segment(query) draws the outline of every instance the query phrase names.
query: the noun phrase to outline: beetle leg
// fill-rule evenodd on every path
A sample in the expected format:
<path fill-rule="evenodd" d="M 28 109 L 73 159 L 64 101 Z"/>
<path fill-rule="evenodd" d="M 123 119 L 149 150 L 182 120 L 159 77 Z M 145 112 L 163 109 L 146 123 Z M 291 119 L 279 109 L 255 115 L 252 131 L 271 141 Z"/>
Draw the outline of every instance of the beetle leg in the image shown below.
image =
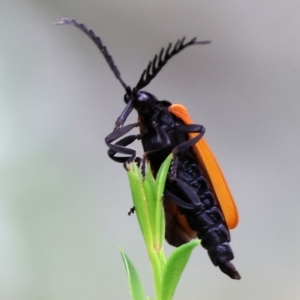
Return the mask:
<path fill-rule="evenodd" d="M 169 199 L 173 202 L 178 206 L 187 210 L 189 210 L 191 211 L 195 208 L 189 203 L 188 203 L 175 195 L 175 194 L 171 192 L 166 188 L 164 192 L 164 197 L 168 198 Z"/>
<path fill-rule="evenodd" d="M 113 143 L 116 139 L 120 138 L 126 134 L 131 130 L 136 127 L 139 126 L 139 123 L 133 123 L 135 124 L 130 124 L 115 130 L 106 137 L 105 140 L 106 143 L 109 148 L 108 153 L 109 157 L 115 161 L 120 163 L 124 163 L 125 170 L 126 168 L 126 164 L 135 161 L 140 165 L 141 159 L 136 157 L 136 152 L 135 150 L 130 148 L 126 148 L 128 145 L 141 138 L 141 134 L 135 135 L 130 135 L 123 138 L 114 144 Z M 114 157 L 117 153 L 129 155 L 130 156 L 118 157 Z"/>
<path fill-rule="evenodd" d="M 126 164 L 130 162 L 134 161 L 140 166 L 142 159 L 136 156 L 136 150 L 129 148 L 125 147 L 134 142 L 135 140 L 140 139 L 141 135 L 130 135 L 123 138 L 114 144 L 112 142 L 126 134 L 135 127 L 139 126 L 139 123 L 133 123 L 135 124 L 130 124 L 120 128 L 116 129 L 105 138 L 105 141 L 108 147 L 109 147 L 108 154 L 111 159 L 117 162 L 124 163 L 125 170 L 127 170 Z M 119 157 L 115 157 L 116 153 L 127 154 L 131 156 Z M 128 213 L 129 216 L 134 213 L 135 209 L 133 206 Z"/>
<path fill-rule="evenodd" d="M 168 187 L 168 183 L 167 181 L 165 195 L 177 205 L 185 209 L 194 211 L 197 210 L 201 210 L 205 209 L 204 205 L 202 203 L 199 199 L 197 195 L 191 187 L 187 184 L 181 180 L 177 178 L 173 179 L 169 179 L 173 186 L 175 185 L 178 190 L 182 195 L 179 197 L 173 193 L 169 191 Z M 186 201 L 182 200 L 183 197 Z"/>
<path fill-rule="evenodd" d="M 182 124 L 176 126 L 175 129 L 177 132 L 186 133 L 192 133 L 194 132 L 199 134 L 195 137 L 183 142 L 177 146 L 172 150 L 173 156 L 173 161 L 171 167 L 171 177 L 172 179 L 176 178 L 177 167 L 178 163 L 178 154 L 179 154 L 185 151 L 190 147 L 194 145 L 201 139 L 205 132 L 205 128 L 201 125 L 191 124 Z M 165 150 L 167 154 L 167 152 L 171 150 L 167 149 L 171 146 L 171 141 L 170 141 L 168 133 L 157 124 L 153 124 L 160 139 L 162 147 L 157 149 L 148 151 L 144 153 L 142 161 L 142 175 L 145 168 L 145 164 L 147 160 L 150 156 L 154 156 L 158 154 L 162 154 Z"/>
<path fill-rule="evenodd" d="M 143 160 L 145 163 L 149 156 L 159 154 L 163 151 L 168 149 L 169 146 L 170 148 L 171 142 L 168 134 L 160 125 L 159 127 L 158 123 L 153 123 L 153 125 L 160 140 L 161 147 L 157 149 L 148 151 L 144 153 Z"/>
<path fill-rule="evenodd" d="M 164 150 L 168 155 L 168 151 L 170 154 L 171 149 L 169 149 L 171 145 L 171 142 L 169 136 L 165 130 L 155 122 L 154 121 L 152 125 L 153 125 L 160 140 L 161 147 L 157 149 L 151 150 L 148 151 L 143 154 L 143 158 L 141 164 L 141 171 L 143 176 L 145 176 L 145 174 L 146 164 L 147 160 L 151 160 L 149 157 L 163 154 Z"/>
<path fill-rule="evenodd" d="M 160 126 L 159 125 L 157 122 L 153 122 L 153 127 L 155 128 L 156 132 L 159 137 L 161 141 L 161 144 L 165 146 L 166 147 L 170 145 L 171 143 L 168 133 Z"/>
<path fill-rule="evenodd" d="M 126 148 L 126 146 L 132 143 L 137 139 L 137 135 L 132 135 L 125 137 L 116 143 L 114 144 L 110 144 L 108 152 L 107 152 L 110 158 L 117 162 L 124 163 L 133 161 L 136 155 L 136 151 L 135 150 L 130 148 Z M 127 154 L 131 156 L 118 157 L 114 156 L 119 153 L 122 154 Z"/>
<path fill-rule="evenodd" d="M 108 146 L 110 146 L 110 143 L 123 136 L 133 129 L 133 128 L 138 127 L 140 123 L 132 123 L 134 124 L 129 124 L 125 126 L 119 128 L 115 130 L 108 135 L 106 136 L 105 141 Z"/>
<path fill-rule="evenodd" d="M 190 147 L 196 144 L 203 136 L 205 132 L 205 127 L 201 125 L 191 124 L 183 124 L 185 125 L 180 125 L 176 126 L 176 131 L 184 133 L 198 133 L 198 135 L 180 144 L 173 149 L 173 154 L 175 155 L 181 152 L 183 152 L 187 150 Z"/>
<path fill-rule="evenodd" d="M 185 125 L 180 125 L 176 126 L 176 131 L 184 133 L 199 133 L 195 137 L 191 138 L 175 147 L 172 151 L 173 155 L 173 162 L 171 168 L 170 175 L 171 173 L 171 179 L 175 179 L 176 177 L 177 168 L 178 164 L 178 155 L 183 152 L 187 150 L 191 147 L 195 145 L 203 136 L 205 132 L 205 130 L 204 126 L 200 125 L 192 124 L 183 124 Z"/>

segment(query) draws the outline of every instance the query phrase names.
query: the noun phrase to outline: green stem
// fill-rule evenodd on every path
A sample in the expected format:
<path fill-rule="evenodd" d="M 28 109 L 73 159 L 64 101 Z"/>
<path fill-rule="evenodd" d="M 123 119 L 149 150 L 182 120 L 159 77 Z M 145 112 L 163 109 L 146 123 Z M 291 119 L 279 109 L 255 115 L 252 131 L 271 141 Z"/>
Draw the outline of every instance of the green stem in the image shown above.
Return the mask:
<path fill-rule="evenodd" d="M 149 258 L 151 262 L 152 271 L 154 282 L 155 291 L 155 295 L 157 300 L 163 300 L 161 299 L 162 289 L 162 285 L 163 271 L 161 267 L 160 261 L 159 259 L 156 251 L 152 249 L 148 249 L 148 252 Z"/>

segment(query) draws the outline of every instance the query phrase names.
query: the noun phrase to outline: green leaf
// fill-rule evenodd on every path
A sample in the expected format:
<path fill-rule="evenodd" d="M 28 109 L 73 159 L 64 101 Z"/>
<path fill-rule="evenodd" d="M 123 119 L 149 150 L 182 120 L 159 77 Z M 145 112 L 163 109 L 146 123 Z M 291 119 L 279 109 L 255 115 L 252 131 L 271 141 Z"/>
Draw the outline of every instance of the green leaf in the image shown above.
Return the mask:
<path fill-rule="evenodd" d="M 163 244 L 165 237 L 165 220 L 163 208 L 162 199 L 164 191 L 165 184 L 168 173 L 173 156 L 171 153 L 165 160 L 161 166 L 157 174 L 156 179 L 156 220 L 155 224 L 156 232 L 156 237 L 158 238 L 157 241 L 156 239 L 157 245 L 160 249 L 163 245 Z"/>
<path fill-rule="evenodd" d="M 146 164 L 146 168 L 145 181 L 146 181 L 150 184 L 151 188 L 152 189 L 154 194 L 156 194 L 156 182 L 151 170 L 150 164 L 148 163 Z"/>
<path fill-rule="evenodd" d="M 176 288 L 183 271 L 188 261 L 192 251 L 200 242 L 200 240 L 193 240 L 186 244 L 182 245 L 173 251 L 172 255 L 168 259 L 165 267 L 162 282 L 162 292 L 161 299 L 168 300 L 172 300 Z"/>
<path fill-rule="evenodd" d="M 166 179 L 171 162 L 173 158 L 173 156 L 171 153 L 165 160 L 161 166 L 158 172 L 156 177 L 157 191 L 157 196 L 160 197 L 163 195 L 164 188 Z"/>
<path fill-rule="evenodd" d="M 147 245 L 151 245 L 153 240 L 152 237 L 152 233 L 150 221 L 149 216 L 148 206 L 140 172 L 139 168 L 134 164 L 132 168 L 127 172 L 130 183 L 133 201 L 136 213 L 139 223 L 142 234 Z"/>
<path fill-rule="evenodd" d="M 127 274 L 130 288 L 130 293 L 131 295 L 133 300 L 139 300 L 146 299 L 146 297 L 144 293 L 141 281 L 137 272 L 134 266 L 128 257 L 122 249 L 120 249 L 121 256 L 123 260 Z"/>
<path fill-rule="evenodd" d="M 153 189 L 153 185 L 151 181 L 151 177 L 150 176 L 146 176 L 145 180 L 142 183 L 142 187 L 143 187 L 146 199 L 147 206 L 150 224 L 151 228 L 152 235 L 154 238 L 155 234 L 155 219 L 156 205 L 156 201 L 155 186 Z M 152 176 L 153 180 L 155 179 Z M 150 169 L 149 172 L 151 172 Z"/>

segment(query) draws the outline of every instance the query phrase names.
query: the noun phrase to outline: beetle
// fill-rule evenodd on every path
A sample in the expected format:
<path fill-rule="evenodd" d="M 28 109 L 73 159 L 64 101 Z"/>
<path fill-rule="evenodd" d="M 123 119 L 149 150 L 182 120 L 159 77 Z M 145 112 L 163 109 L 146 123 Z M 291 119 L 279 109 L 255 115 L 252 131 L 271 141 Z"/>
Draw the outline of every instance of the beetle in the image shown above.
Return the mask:
<path fill-rule="evenodd" d="M 166 182 L 163 202 L 166 220 L 166 239 L 168 243 L 176 247 L 181 245 L 195 238 L 200 238 L 202 246 L 206 249 L 213 264 L 232 279 L 241 279 L 240 275 L 231 261 L 234 257 L 233 253 L 229 244 L 230 240 L 229 229 L 233 229 L 238 224 L 238 214 L 236 206 L 219 165 L 204 138 L 205 128 L 201 125 L 194 124 L 191 119 L 186 108 L 180 104 L 173 104 L 165 100 L 158 100 L 154 95 L 142 90 L 146 86 L 154 79 L 164 65 L 174 56 L 186 48 L 193 45 L 205 45 L 211 41 L 197 41 L 196 37 L 185 43 L 185 38 L 178 40 L 174 46 L 170 43 L 166 50 L 162 48 L 143 72 L 136 86 L 132 89 L 122 80 L 121 75 L 107 49 L 96 35 L 84 25 L 72 19 L 63 19 L 56 24 L 69 24 L 75 26 L 89 36 L 94 42 L 103 55 L 113 73 L 125 89 L 124 99 L 126 106 L 116 121 L 114 129 L 104 140 L 109 148 L 108 153 L 109 157 L 115 161 L 124 164 L 125 168 L 128 162 L 138 161 L 144 170 L 146 161 L 150 161 L 151 169 L 155 176 L 160 166 L 169 154 L 173 153 L 173 161 Z M 144 151 L 143 159 L 136 156 L 136 150 L 126 147 L 137 140 L 141 140 Z M 136 123 L 124 125 L 127 118 L 134 109 L 138 112 L 138 119 Z M 126 135 L 136 127 L 140 128 L 138 134 Z M 116 156 L 121 153 L 126 156 Z"/>

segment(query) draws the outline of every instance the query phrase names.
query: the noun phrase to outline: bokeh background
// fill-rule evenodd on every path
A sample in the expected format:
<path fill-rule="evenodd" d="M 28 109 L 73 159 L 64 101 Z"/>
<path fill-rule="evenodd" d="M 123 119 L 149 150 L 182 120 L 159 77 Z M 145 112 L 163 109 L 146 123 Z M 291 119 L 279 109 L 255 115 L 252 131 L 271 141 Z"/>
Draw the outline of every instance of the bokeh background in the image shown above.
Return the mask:
<path fill-rule="evenodd" d="M 153 296 L 152 277 L 136 219 L 126 215 L 132 204 L 126 174 L 121 165 L 112 162 L 107 156 L 104 138 L 113 128 L 114 122 L 124 107 L 123 98 L 124 90 L 109 69 L 95 45 L 76 28 L 53 25 L 63 17 L 77 18 L 95 31 L 108 47 L 127 84 L 135 85 L 142 71 L 161 47 L 184 36 L 213 41 L 211 45 L 189 48 L 172 60 L 146 89 L 159 98 L 186 105 L 195 121 L 206 126 L 206 138 L 218 158 L 239 207 L 240 224 L 232 233 L 232 244 L 235 254 L 234 262 L 243 277 L 239 282 L 231 280 L 212 265 L 205 251 L 200 248 L 194 251 L 175 295 L 175 299 L 300 299 L 300 158 L 299 118 L 300 114 L 300 4 L 298 0 L 266 1 L 183 1 L 39 0 L 0 0 L 0 229 L 0 300 L 59 299 L 130 299 L 125 271 L 117 247 L 122 247 L 136 264 L 148 295 Z M 166 245 L 168 253 L 173 249 Z"/>

